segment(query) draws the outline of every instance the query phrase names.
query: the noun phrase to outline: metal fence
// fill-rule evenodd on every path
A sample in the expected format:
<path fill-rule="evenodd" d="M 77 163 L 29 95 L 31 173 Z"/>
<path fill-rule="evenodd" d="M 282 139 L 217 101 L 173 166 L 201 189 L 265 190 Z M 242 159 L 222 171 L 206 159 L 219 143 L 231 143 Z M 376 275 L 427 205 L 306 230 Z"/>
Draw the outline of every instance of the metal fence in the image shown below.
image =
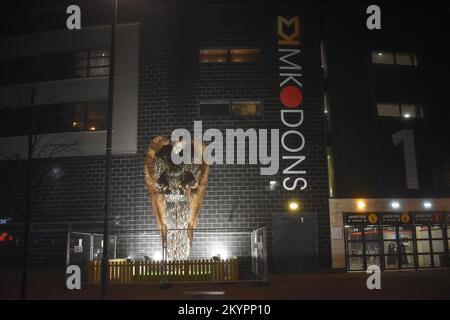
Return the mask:
<path fill-rule="evenodd" d="M 163 241 L 160 231 L 155 229 L 123 230 L 119 233 L 114 234 L 114 245 L 115 251 L 114 259 L 110 260 L 110 268 L 109 272 L 111 283 L 173 282 L 226 281 L 267 281 L 266 229 L 262 228 L 253 231 L 245 229 L 196 229 L 193 233 L 193 238 L 188 258 L 181 260 L 170 259 L 167 254 L 167 242 Z M 93 254 L 86 271 L 90 275 L 88 280 L 92 283 L 98 283 L 100 275 L 101 264 L 100 257 L 96 258 Z M 188 229 L 172 229 L 167 232 L 188 232 Z"/>
<path fill-rule="evenodd" d="M 188 258 L 181 261 L 172 261 L 166 254 L 167 247 L 162 239 L 160 229 L 122 229 L 118 230 L 113 227 L 110 235 L 109 256 L 111 264 L 110 274 L 117 278 L 110 283 L 121 283 L 116 274 L 133 274 L 132 280 L 127 283 L 156 282 L 175 282 L 184 281 L 188 282 L 209 281 L 267 281 L 267 260 L 266 229 L 236 228 L 194 229 Z M 87 282 L 94 282 L 93 270 L 97 270 L 103 253 L 103 235 L 97 232 L 103 228 L 100 220 L 72 223 L 33 223 L 30 232 L 28 263 L 32 268 L 43 270 L 53 269 L 61 275 L 66 265 L 75 264 L 82 268 L 82 281 Z M 2 231 L 3 240 L 0 244 L 0 255 L 1 267 L 17 269 L 22 264 L 24 239 L 23 224 L 12 224 L 5 227 Z M 188 232 L 185 229 L 167 231 Z"/>

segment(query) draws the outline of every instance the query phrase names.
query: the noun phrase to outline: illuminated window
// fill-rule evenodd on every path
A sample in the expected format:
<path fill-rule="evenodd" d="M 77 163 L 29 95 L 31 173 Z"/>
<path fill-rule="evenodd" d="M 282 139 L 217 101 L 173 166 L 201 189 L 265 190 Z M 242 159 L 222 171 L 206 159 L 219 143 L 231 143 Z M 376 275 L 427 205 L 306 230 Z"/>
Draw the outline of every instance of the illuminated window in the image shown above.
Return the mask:
<path fill-rule="evenodd" d="M 70 103 L 52 104 L 35 106 L 33 113 L 33 133 L 41 134 L 78 131 L 87 131 L 106 130 L 107 101 L 100 101 L 98 102 L 82 102 Z M 29 118 L 30 110 L 26 108 L 16 108 L 0 110 L 0 137 L 21 136 L 29 134 L 29 127 L 27 121 Z"/>
<path fill-rule="evenodd" d="M 374 51 L 372 53 L 372 63 L 383 64 L 395 64 L 394 61 L 394 55 L 392 52 Z"/>
<path fill-rule="evenodd" d="M 203 63 L 223 63 L 227 61 L 228 50 L 224 49 L 204 49 L 200 50 L 200 62 Z"/>
<path fill-rule="evenodd" d="M 9 85 L 34 81 L 49 81 L 76 78 L 106 76 L 109 74 L 109 70 L 110 58 L 108 49 L 95 49 L 91 50 L 72 51 L 44 54 L 0 61 L 0 85 Z M 29 74 L 33 74 L 36 78 L 31 79 Z"/>
<path fill-rule="evenodd" d="M 378 114 L 379 116 L 388 117 L 400 117 L 400 108 L 399 104 L 387 103 L 379 103 L 378 105 L 377 103 Z"/>
<path fill-rule="evenodd" d="M 72 125 L 73 130 L 78 131 L 93 131 L 102 130 L 106 129 L 107 103 L 105 102 L 83 102 L 79 103 L 76 103 L 74 109 L 74 115 Z"/>
<path fill-rule="evenodd" d="M 393 117 L 406 119 L 415 118 L 422 118 L 423 114 L 422 107 L 418 105 L 414 104 L 410 104 L 388 103 L 378 103 L 377 106 L 378 115 L 381 117 Z"/>
<path fill-rule="evenodd" d="M 97 50 L 82 51 L 76 52 L 75 65 L 75 75 L 81 77 L 90 77 L 105 76 L 109 75 L 109 65 L 110 63 L 109 50 L 103 49 L 95 49 Z"/>
<path fill-rule="evenodd" d="M 110 63 L 109 50 L 101 49 L 99 50 L 90 50 L 89 53 L 89 57 L 88 76 L 94 77 L 97 76 L 104 76 L 109 75 L 109 67 Z"/>
<path fill-rule="evenodd" d="M 261 102 L 255 101 L 202 101 L 199 106 L 200 111 L 200 115 L 209 116 L 228 116 L 232 115 L 239 116 L 256 116 L 262 114 L 262 106 Z"/>
<path fill-rule="evenodd" d="M 417 57 L 415 54 L 405 53 L 396 53 L 395 56 L 397 65 L 402 65 L 417 66 Z"/>
<path fill-rule="evenodd" d="M 405 105 L 401 105 L 402 117 L 405 118 L 415 118 L 419 116 L 416 111 L 420 108 L 418 106 L 409 104 L 403 104 Z"/>
<path fill-rule="evenodd" d="M 245 116 L 249 116 L 260 115 L 262 112 L 262 106 L 260 102 L 232 102 L 231 106 L 231 110 L 232 114 L 236 115 Z"/>
<path fill-rule="evenodd" d="M 221 63 L 228 62 L 239 63 L 243 63 L 256 62 L 258 57 L 259 51 L 258 49 L 201 49 L 199 53 L 201 63 Z"/>
<path fill-rule="evenodd" d="M 372 63 L 379 64 L 403 65 L 406 66 L 418 66 L 418 59 L 416 54 L 412 53 L 401 52 L 383 51 L 372 51 Z"/>
<path fill-rule="evenodd" d="M 256 62 L 257 60 L 258 55 L 259 51 L 258 49 L 232 49 L 231 51 L 230 49 L 231 57 L 231 62 Z"/>

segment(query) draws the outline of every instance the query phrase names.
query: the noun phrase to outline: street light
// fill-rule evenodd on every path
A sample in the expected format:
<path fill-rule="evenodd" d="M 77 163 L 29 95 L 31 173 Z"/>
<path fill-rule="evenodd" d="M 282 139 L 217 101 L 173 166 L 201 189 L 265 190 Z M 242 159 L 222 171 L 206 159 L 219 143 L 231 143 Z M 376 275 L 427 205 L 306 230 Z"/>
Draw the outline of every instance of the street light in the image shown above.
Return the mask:
<path fill-rule="evenodd" d="M 290 211 L 297 211 L 299 208 L 299 203 L 297 201 L 293 200 L 294 201 L 290 201 L 288 205 Z"/>
<path fill-rule="evenodd" d="M 392 203 L 391 201 L 391 206 L 393 209 L 397 209 L 400 208 L 400 203 L 397 201 L 393 201 Z"/>
<path fill-rule="evenodd" d="M 425 201 L 423 204 L 424 208 L 429 209 L 432 207 L 432 203 L 429 201 Z"/>
<path fill-rule="evenodd" d="M 366 208 L 366 202 L 363 200 L 359 200 L 356 202 L 358 209 L 363 210 Z"/>
<path fill-rule="evenodd" d="M 105 188 L 104 219 L 103 238 L 104 240 L 102 262 L 101 285 L 101 299 L 107 299 L 107 293 L 109 278 L 109 231 L 110 209 L 110 185 L 111 175 L 112 141 L 113 109 L 114 87 L 115 65 L 116 28 L 117 22 L 117 4 L 118 0 L 113 0 L 112 17 L 110 36 L 110 58 L 109 77 L 108 100 L 107 125 L 106 153 L 105 162 Z"/>

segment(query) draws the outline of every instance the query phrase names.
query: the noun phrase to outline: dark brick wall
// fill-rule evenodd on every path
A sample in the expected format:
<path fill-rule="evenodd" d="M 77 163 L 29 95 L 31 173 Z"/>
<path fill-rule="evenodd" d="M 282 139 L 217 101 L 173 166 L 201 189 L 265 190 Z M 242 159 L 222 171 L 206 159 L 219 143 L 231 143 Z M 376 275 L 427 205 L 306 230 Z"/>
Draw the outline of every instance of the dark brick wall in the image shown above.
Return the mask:
<path fill-rule="evenodd" d="M 318 227 L 318 246 L 321 265 L 327 267 L 329 260 L 329 233 L 327 177 L 319 41 L 316 37 L 313 12 L 305 8 L 250 6 L 242 5 L 237 6 L 201 6 L 156 8 L 149 6 L 144 13 L 141 28 L 141 58 L 138 127 L 138 157 L 143 161 L 148 141 L 156 135 L 168 135 L 176 128 L 186 128 L 192 130 L 193 120 L 203 120 L 203 130 L 210 128 L 244 128 L 280 128 L 280 108 L 278 83 L 276 23 L 277 15 L 300 15 L 302 29 L 302 51 L 300 61 L 303 67 L 305 121 L 301 129 L 306 137 L 306 163 L 309 185 L 308 190 L 290 192 L 279 189 L 275 191 L 265 191 L 270 180 L 283 181 L 281 176 L 261 176 L 257 165 L 212 165 L 203 208 L 198 227 L 248 227 L 252 228 L 269 227 L 273 215 L 283 213 L 288 198 L 297 197 L 301 199 L 304 210 L 317 213 Z M 212 117 L 199 116 L 197 102 L 211 99 L 239 100 L 246 99 L 262 101 L 264 107 L 263 116 L 248 118 L 232 116 Z M 260 49 L 260 62 L 253 64 L 199 64 L 198 49 L 211 47 L 226 48 L 250 47 Z M 138 212 L 149 212 L 147 193 L 141 184 L 137 191 L 136 206 Z M 144 222 L 145 214 L 138 213 L 136 223 Z M 285 166 L 281 163 L 280 174 Z"/>
<path fill-rule="evenodd" d="M 138 155 L 114 155 L 112 187 L 112 230 L 119 238 L 117 243 L 118 255 L 140 258 L 152 251 L 152 246 L 159 246 L 158 238 L 140 230 L 157 228 L 144 183 L 143 164 L 149 140 L 158 135 L 170 135 L 174 128 L 185 128 L 192 130 L 193 120 L 203 120 L 203 128 L 243 128 L 281 128 L 280 114 L 276 20 L 278 15 L 299 15 L 301 20 L 302 38 L 300 63 L 303 68 L 305 120 L 300 130 L 306 137 L 305 153 L 307 160 L 303 162 L 307 171 L 308 187 L 305 191 L 266 190 L 270 180 L 283 181 L 281 173 L 286 164 L 281 163 L 278 176 L 260 176 L 259 165 L 212 165 L 198 228 L 229 228 L 236 233 L 243 228 L 250 230 L 268 227 L 269 260 L 271 245 L 270 227 L 273 215 L 284 214 L 287 201 L 294 197 L 300 199 L 303 210 L 317 214 L 318 256 L 321 267 L 330 267 L 330 251 L 327 176 L 320 53 L 313 12 L 307 8 L 246 5 L 234 6 L 214 6 L 149 7 L 143 12 L 140 39 L 140 74 L 138 120 Z M 70 222 L 83 221 L 101 221 L 103 213 L 103 181 L 104 160 L 100 157 L 73 157 L 53 160 L 63 173 L 51 190 L 43 188 L 42 193 L 49 195 L 39 203 L 32 215 L 36 221 Z M 264 110 L 262 116 L 247 118 L 234 116 L 220 117 L 200 117 L 197 102 L 208 99 L 246 99 L 262 101 Z M 198 64 L 198 49 L 211 47 L 237 48 L 242 47 L 259 48 L 261 60 L 254 64 Z M 213 238 L 230 246 L 229 255 L 249 255 L 249 236 L 244 233 L 239 236 L 222 232 L 218 238 L 211 234 L 196 232 L 192 254 L 198 257 L 209 257 L 208 245 Z M 65 258 L 65 248 L 60 241 L 49 246 L 56 248 L 50 253 Z M 2 203 L 6 207 L 7 200 L 3 198 Z M 8 175 L 7 169 L 2 173 Z"/>

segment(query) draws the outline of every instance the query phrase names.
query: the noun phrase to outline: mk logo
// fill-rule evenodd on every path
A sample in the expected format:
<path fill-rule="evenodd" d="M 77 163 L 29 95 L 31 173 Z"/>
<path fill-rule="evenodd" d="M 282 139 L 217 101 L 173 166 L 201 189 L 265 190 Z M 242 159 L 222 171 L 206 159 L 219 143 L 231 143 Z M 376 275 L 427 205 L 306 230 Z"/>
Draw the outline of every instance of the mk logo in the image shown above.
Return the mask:
<path fill-rule="evenodd" d="M 277 27 L 278 34 L 279 38 L 278 45 L 299 45 L 299 41 L 298 39 L 300 34 L 300 30 L 299 17 L 294 17 L 289 20 L 281 16 L 278 16 Z M 284 31 L 289 28 L 292 30 L 290 34 Z"/>

